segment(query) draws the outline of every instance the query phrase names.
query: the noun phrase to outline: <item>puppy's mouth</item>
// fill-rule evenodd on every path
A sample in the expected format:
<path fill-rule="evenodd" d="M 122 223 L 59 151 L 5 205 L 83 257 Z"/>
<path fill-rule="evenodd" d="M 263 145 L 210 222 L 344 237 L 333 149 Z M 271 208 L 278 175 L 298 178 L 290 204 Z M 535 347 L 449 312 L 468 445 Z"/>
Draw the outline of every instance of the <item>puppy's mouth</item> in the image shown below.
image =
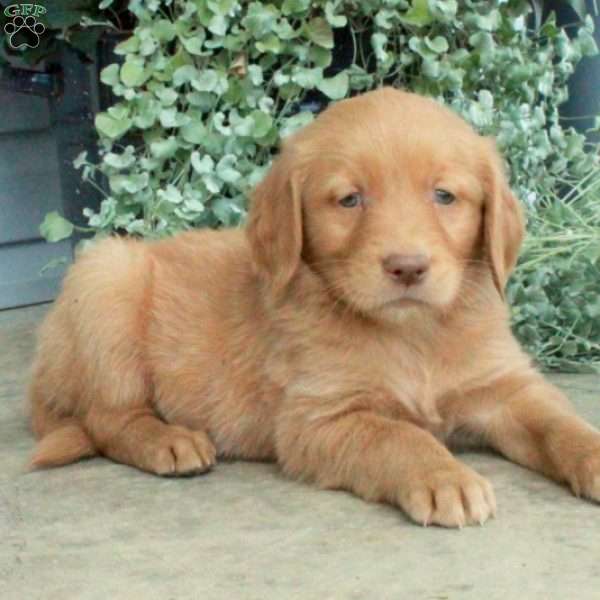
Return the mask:
<path fill-rule="evenodd" d="M 427 306 L 430 304 L 422 299 L 407 295 L 403 295 L 403 296 L 387 301 L 383 303 L 382 307 L 395 307 L 399 308 L 422 307 Z"/>
<path fill-rule="evenodd" d="M 391 299 L 385 301 L 380 305 L 379 309 L 394 309 L 401 310 L 425 308 L 432 304 L 420 296 L 416 296 L 411 290 L 405 290 L 403 293 Z"/>

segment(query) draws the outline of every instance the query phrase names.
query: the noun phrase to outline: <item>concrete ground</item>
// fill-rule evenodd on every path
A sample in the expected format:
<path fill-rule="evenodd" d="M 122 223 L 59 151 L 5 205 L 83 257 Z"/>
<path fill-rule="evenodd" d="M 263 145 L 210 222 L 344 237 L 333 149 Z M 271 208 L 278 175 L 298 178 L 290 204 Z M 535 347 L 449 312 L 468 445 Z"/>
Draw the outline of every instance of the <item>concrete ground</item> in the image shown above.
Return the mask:
<path fill-rule="evenodd" d="M 482 527 L 449 530 L 414 526 L 395 508 L 366 503 L 346 493 L 321 491 L 284 479 L 273 465 L 245 463 L 219 464 L 210 475 L 189 479 L 162 479 L 98 458 L 51 471 L 28 473 L 23 469 L 33 445 L 23 414 L 23 392 L 33 344 L 33 332 L 47 306 L 0 312 L 0 592 L 0 600 L 212 599 L 241 600 L 334 599 L 469 600 L 600 599 L 600 506 L 576 499 L 566 489 L 490 454 L 467 453 L 462 458 L 494 483 L 499 507 L 498 517 Z M 591 376 L 555 376 L 554 381 L 567 391 L 583 415 L 600 427 L 600 378 Z"/>

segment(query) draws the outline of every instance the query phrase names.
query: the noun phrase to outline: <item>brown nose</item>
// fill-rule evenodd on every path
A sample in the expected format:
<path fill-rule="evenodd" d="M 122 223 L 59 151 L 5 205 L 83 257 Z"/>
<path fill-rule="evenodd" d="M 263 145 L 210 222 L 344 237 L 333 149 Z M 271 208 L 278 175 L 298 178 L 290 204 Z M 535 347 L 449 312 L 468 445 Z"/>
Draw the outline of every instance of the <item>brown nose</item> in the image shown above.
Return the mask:
<path fill-rule="evenodd" d="M 382 262 L 384 270 L 392 279 L 407 286 L 419 283 L 424 279 L 430 264 L 429 258 L 421 254 L 410 255 L 392 254 L 384 258 Z"/>

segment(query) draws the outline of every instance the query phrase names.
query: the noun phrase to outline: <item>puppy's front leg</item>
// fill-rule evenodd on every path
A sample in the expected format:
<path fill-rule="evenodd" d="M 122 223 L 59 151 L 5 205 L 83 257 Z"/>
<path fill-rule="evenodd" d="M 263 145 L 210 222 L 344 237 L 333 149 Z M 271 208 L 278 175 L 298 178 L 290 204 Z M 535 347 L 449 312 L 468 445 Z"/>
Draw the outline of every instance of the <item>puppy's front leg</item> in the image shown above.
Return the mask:
<path fill-rule="evenodd" d="M 582 419 L 575 415 L 568 401 L 562 393 L 537 374 L 504 377 L 483 389 L 478 389 L 461 396 L 449 399 L 442 409 L 446 418 L 454 422 L 457 429 L 478 435 L 486 443 L 513 461 L 542 473 L 560 482 L 567 482 L 576 495 L 600 501 L 600 433 Z"/>
<path fill-rule="evenodd" d="M 481 524 L 495 513 L 495 500 L 491 485 L 474 471 L 454 458 L 449 451 L 428 432 L 406 421 L 388 418 L 367 409 L 354 409 L 324 414 L 309 400 L 293 401 L 293 408 L 282 412 L 277 422 L 276 445 L 278 460 L 286 474 L 313 481 L 323 488 L 348 490 L 367 500 L 388 502 L 399 506 L 415 521 L 424 525 L 431 523 L 449 527 L 460 527 L 466 524 Z"/>

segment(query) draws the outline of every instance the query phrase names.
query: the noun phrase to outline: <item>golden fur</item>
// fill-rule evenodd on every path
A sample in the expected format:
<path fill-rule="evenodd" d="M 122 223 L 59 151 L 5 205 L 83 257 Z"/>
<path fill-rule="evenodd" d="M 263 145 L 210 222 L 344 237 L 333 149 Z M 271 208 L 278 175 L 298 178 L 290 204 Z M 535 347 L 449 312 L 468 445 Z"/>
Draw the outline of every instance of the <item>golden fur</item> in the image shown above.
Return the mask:
<path fill-rule="evenodd" d="M 33 429 L 39 441 L 31 463 L 37 467 L 55 466 L 97 453 L 163 476 L 208 471 L 217 456 L 277 461 L 285 473 L 330 488 L 347 489 L 366 499 L 397 504 L 416 522 L 455 526 L 482 522 L 495 513 L 492 486 L 451 454 L 443 443 L 459 437 L 492 447 L 513 460 L 571 485 L 574 492 L 600 501 L 600 434 L 573 414 L 562 394 L 542 379 L 512 336 L 502 292 L 524 236 L 521 209 L 509 190 L 493 142 L 479 136 L 457 116 L 429 99 L 390 89 L 383 89 L 335 104 L 289 140 L 254 194 L 247 229 L 188 232 L 154 244 L 114 237 L 98 243 L 75 263 L 65 280 L 64 289 L 41 328 L 30 394 Z M 430 262 L 424 280 L 405 286 L 381 266 L 386 258 L 418 255 Z M 458 199 L 447 205 L 434 202 L 435 189 L 449 190 Z M 344 208 L 338 200 L 360 192 L 362 204 Z"/>

